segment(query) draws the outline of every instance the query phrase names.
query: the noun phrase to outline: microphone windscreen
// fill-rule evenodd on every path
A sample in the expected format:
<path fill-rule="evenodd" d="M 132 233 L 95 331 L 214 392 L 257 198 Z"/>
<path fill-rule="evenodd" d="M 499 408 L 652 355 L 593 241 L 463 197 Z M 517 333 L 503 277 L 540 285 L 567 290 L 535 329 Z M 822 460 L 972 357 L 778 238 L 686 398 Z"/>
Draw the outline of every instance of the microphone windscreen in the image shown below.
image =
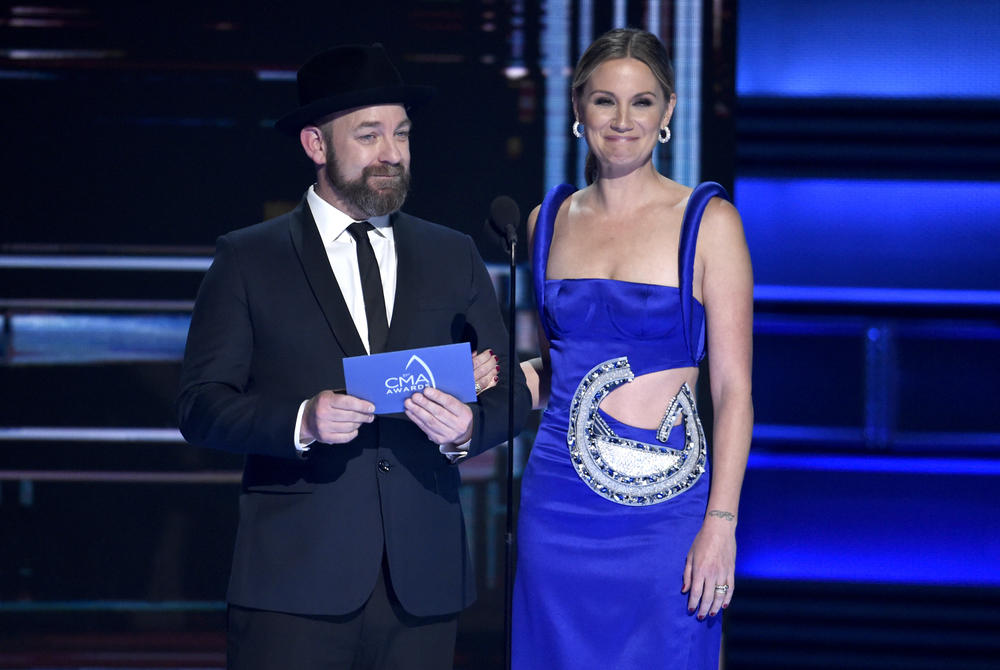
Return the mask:
<path fill-rule="evenodd" d="M 495 198 L 490 205 L 490 222 L 492 227 L 502 236 L 506 236 L 507 230 L 511 228 L 516 231 L 520 221 L 520 211 L 516 202 L 510 196 L 502 195 Z"/>

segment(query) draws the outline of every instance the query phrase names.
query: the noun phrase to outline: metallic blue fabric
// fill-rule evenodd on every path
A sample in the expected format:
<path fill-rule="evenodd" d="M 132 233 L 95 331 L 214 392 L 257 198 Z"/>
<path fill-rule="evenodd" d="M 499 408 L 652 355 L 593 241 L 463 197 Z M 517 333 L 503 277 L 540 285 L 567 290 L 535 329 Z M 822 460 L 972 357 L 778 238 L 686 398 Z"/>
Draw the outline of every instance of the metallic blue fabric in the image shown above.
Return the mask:
<path fill-rule="evenodd" d="M 690 293 L 699 220 L 709 198 L 726 193 L 715 184 L 696 188 L 685 213 L 679 252 L 680 288 L 594 278 L 546 280 L 548 253 L 556 212 L 574 188 L 564 184 L 552 190 L 543 202 L 535 229 L 533 254 L 536 301 L 550 345 L 552 380 L 550 397 L 523 477 L 518 526 L 518 558 L 513 611 L 513 667 L 519 670 L 603 668 L 718 668 L 721 616 L 700 622 L 687 612 L 687 596 L 681 593 L 685 558 L 705 514 L 710 477 L 707 471 L 690 488 L 671 499 L 646 506 L 624 506 L 597 494 L 577 475 L 566 443 L 571 403 L 583 377 L 598 364 L 625 355 L 635 375 L 671 368 L 696 366 L 705 353 L 704 308 Z M 618 436 L 656 444 L 656 431 L 628 426 L 601 412 L 602 418 Z M 666 446 L 681 450 L 685 438 L 682 430 L 673 430 Z"/>

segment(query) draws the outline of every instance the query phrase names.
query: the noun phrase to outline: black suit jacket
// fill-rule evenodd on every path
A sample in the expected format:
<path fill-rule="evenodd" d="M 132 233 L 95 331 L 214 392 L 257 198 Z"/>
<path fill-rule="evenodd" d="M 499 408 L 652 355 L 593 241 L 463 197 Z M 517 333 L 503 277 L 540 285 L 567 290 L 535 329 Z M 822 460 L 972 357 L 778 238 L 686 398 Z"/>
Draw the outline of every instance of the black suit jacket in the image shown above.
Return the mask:
<path fill-rule="evenodd" d="M 406 611 L 423 616 L 456 612 L 475 599 L 475 585 L 459 500 L 460 472 L 419 429 L 405 418 L 378 417 L 346 445 L 315 444 L 303 459 L 294 448 L 293 431 L 299 404 L 321 390 L 344 388 L 342 357 L 366 354 L 332 270 L 305 199 L 292 213 L 220 237 L 214 261 L 199 290 L 186 346 L 178 405 L 180 429 L 190 443 L 246 454 L 236 540 L 228 600 L 245 607 L 304 614 L 342 614 L 360 608 L 372 591 L 385 549 L 394 588 Z M 506 365 L 506 333 L 487 271 L 469 236 L 399 212 L 392 218 L 397 256 L 397 286 L 387 348 L 392 350 L 469 341 L 479 351 L 492 348 Z M 476 454 L 506 439 L 507 383 L 506 379 L 473 402 L 474 428 L 470 454 Z M 529 394 L 518 369 L 515 414 L 519 428 L 530 407 Z"/>

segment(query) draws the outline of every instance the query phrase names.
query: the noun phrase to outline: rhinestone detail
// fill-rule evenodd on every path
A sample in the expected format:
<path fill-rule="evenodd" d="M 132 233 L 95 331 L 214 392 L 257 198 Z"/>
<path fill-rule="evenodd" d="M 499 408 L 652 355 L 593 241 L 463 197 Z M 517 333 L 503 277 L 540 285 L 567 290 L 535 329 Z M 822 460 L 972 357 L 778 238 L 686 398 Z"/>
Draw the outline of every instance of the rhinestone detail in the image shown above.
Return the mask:
<path fill-rule="evenodd" d="M 680 414 L 685 434 L 683 449 L 679 449 L 618 437 L 597 410 L 602 399 L 616 387 L 635 379 L 626 356 L 606 361 L 596 366 L 582 379 L 571 401 L 567 440 L 571 461 L 581 479 L 596 493 L 616 503 L 632 506 L 643 506 L 663 502 L 689 489 L 705 471 L 706 441 L 693 396 L 686 381 L 671 401 L 657 430 L 657 442 L 666 443 Z"/>

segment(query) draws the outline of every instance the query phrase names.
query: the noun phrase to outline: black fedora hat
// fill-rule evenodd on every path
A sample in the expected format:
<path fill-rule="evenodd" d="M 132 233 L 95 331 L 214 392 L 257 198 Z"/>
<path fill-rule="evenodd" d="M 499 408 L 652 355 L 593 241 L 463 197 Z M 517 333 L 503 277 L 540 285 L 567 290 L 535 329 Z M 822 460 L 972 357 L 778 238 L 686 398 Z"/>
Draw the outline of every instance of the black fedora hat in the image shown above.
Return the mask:
<path fill-rule="evenodd" d="M 334 47 L 311 58 L 297 72 L 299 108 L 279 119 L 274 125 L 279 131 L 295 137 L 303 127 L 335 112 L 369 105 L 399 103 L 411 109 L 427 101 L 433 93 L 433 87 L 405 85 L 380 43 L 371 46 L 351 45 Z"/>

